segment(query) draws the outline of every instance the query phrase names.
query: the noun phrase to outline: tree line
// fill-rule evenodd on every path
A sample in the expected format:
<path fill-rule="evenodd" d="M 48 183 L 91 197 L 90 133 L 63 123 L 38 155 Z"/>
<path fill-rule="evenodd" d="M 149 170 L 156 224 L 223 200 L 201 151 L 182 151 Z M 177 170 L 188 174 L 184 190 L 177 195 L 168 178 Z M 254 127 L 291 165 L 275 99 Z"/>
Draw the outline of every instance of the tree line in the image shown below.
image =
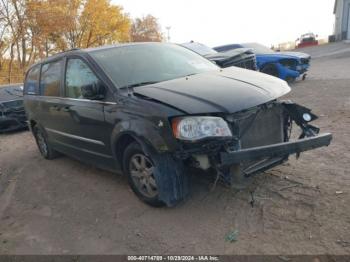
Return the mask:
<path fill-rule="evenodd" d="M 124 42 L 155 41 L 162 41 L 163 37 L 160 26 L 156 18 L 150 15 L 132 20 L 121 6 L 114 5 L 108 0 L 0 0 L 0 83 L 22 82 L 26 70 L 32 63 L 56 53 L 75 48 L 85 48 Z"/>

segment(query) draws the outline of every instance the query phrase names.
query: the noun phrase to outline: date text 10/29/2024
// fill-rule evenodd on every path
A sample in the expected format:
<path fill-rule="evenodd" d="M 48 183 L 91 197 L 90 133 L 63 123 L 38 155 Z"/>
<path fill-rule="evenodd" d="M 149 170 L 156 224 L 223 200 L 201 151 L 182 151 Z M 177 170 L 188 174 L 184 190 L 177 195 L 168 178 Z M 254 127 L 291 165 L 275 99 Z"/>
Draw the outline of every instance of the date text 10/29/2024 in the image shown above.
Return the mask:
<path fill-rule="evenodd" d="M 144 255 L 146 256 L 128 256 L 127 259 L 129 261 L 219 261 L 219 257 L 217 256 L 200 255 L 198 256 L 181 256 L 171 255 L 161 256 L 163 255 L 150 256 Z"/>

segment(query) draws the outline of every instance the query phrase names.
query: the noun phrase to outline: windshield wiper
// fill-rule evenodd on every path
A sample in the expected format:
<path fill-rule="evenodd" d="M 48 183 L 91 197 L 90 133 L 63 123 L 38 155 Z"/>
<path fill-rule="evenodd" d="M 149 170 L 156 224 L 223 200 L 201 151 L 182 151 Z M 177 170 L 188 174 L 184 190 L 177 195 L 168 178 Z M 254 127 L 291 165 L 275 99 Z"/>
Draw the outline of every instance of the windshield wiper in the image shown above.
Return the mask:
<path fill-rule="evenodd" d="M 192 76 L 197 74 L 199 73 L 197 73 L 190 73 L 192 74 L 188 74 L 183 77 L 186 77 Z"/>
<path fill-rule="evenodd" d="M 147 85 L 158 83 L 158 81 L 147 81 L 143 82 L 133 84 L 127 85 L 126 85 L 122 87 L 119 88 L 121 89 L 130 88 L 142 86 Z"/>

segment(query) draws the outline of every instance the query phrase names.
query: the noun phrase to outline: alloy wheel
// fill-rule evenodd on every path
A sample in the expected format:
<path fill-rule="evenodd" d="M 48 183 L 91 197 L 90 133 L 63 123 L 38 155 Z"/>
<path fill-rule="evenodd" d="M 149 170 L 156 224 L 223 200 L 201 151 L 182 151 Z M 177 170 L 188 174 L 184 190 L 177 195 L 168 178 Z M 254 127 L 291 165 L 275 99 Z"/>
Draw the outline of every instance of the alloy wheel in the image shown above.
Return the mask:
<path fill-rule="evenodd" d="M 129 164 L 129 169 L 131 177 L 135 185 L 140 193 L 146 197 L 151 198 L 155 197 L 158 193 L 157 186 L 153 172 L 154 172 L 154 166 L 148 157 L 142 154 L 136 154 L 131 157 Z"/>

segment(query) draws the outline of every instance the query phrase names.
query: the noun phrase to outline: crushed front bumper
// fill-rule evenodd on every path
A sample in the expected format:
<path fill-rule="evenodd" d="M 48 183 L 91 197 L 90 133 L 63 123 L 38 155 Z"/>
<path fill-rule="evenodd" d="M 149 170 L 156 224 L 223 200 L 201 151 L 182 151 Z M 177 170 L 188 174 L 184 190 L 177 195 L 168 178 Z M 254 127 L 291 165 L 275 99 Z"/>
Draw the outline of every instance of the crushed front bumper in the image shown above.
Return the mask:
<path fill-rule="evenodd" d="M 24 110 L 20 110 L 16 111 L 11 111 L 6 113 L 8 114 L 4 115 L 0 115 L 0 133 L 12 132 L 13 131 L 27 129 L 28 127 L 26 115 L 25 116 Z"/>
<path fill-rule="evenodd" d="M 223 182 L 228 185 L 237 185 L 244 184 L 244 179 L 268 170 L 285 162 L 291 154 L 296 154 L 298 158 L 302 152 L 330 145 L 333 136 L 329 133 L 319 134 L 319 128 L 309 124 L 318 118 L 308 108 L 301 106 L 290 101 L 274 101 L 249 110 L 224 116 L 230 127 L 233 135 L 232 139 L 217 139 L 195 144 L 183 144 L 181 150 L 176 152 L 176 156 L 181 159 L 188 161 L 191 166 L 205 170 L 211 171 L 215 170 L 217 177 Z M 299 127 L 301 132 L 293 131 L 293 123 Z"/>
<path fill-rule="evenodd" d="M 221 166 L 229 166 L 240 163 L 247 160 L 258 160 L 264 158 L 272 158 L 276 157 L 287 156 L 291 154 L 297 154 L 302 152 L 329 145 L 332 139 L 332 135 L 329 133 L 325 133 L 313 137 L 309 137 L 293 141 L 286 142 L 258 147 L 249 148 L 231 152 L 230 153 L 224 152 L 220 152 L 220 161 Z"/>

